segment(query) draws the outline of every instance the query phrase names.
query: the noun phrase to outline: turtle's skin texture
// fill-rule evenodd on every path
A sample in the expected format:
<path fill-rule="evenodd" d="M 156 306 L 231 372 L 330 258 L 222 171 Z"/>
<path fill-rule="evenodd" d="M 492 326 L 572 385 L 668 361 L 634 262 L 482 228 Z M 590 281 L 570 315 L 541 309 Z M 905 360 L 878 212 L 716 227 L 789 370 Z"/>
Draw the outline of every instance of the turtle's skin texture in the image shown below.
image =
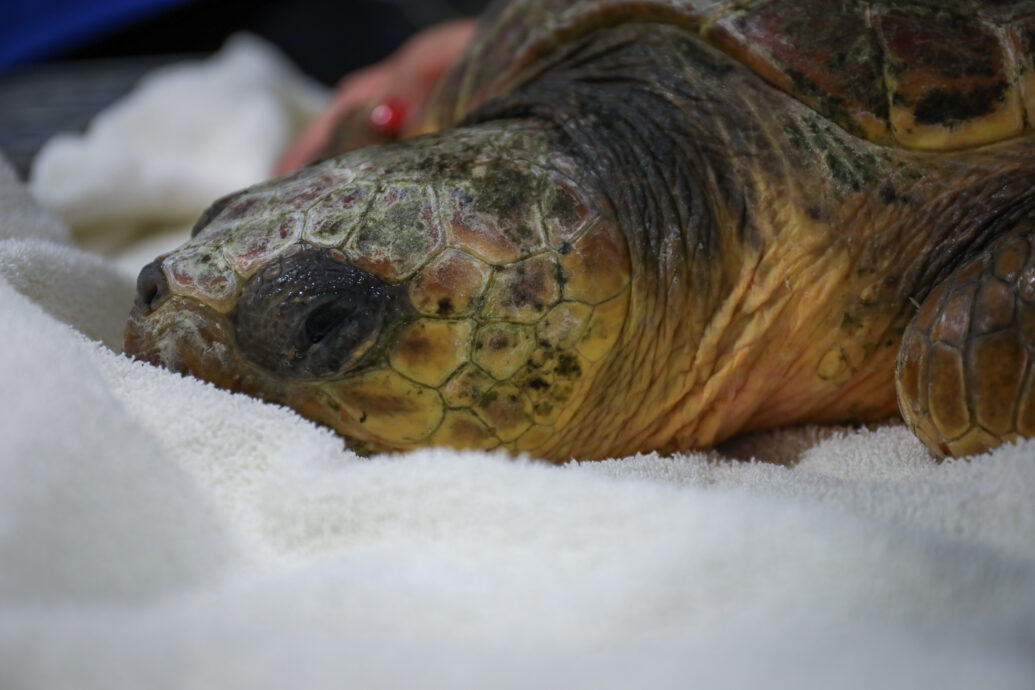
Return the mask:
<path fill-rule="evenodd" d="M 975 1 L 683 0 L 520 0 L 491 6 L 467 55 L 443 84 L 419 137 L 349 153 L 219 200 L 198 222 L 192 240 L 144 269 L 124 348 L 134 356 L 283 404 L 335 429 L 360 451 L 400 450 L 429 445 L 505 449 L 559 461 L 708 446 L 739 432 L 794 423 L 882 419 L 899 411 L 933 453 L 965 456 L 1035 432 L 1035 135 L 1035 2 Z"/>

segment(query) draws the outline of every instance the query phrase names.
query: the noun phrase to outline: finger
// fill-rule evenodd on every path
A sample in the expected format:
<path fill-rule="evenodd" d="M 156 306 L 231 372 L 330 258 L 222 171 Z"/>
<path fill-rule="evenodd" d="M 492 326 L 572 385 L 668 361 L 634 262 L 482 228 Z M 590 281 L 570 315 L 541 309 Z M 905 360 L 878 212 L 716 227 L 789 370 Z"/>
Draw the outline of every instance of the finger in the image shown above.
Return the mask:
<path fill-rule="evenodd" d="M 369 107 L 371 103 L 376 103 L 387 88 L 387 75 L 384 74 L 385 68 L 379 64 L 359 71 L 342 80 L 337 87 L 331 102 L 327 109 L 306 126 L 276 164 L 273 174 L 280 175 L 309 163 L 324 149 L 332 136 L 337 125 L 350 110 L 357 107 Z"/>
<path fill-rule="evenodd" d="M 275 173 L 282 174 L 308 163 L 325 150 L 340 122 L 357 107 L 372 108 L 378 104 L 399 99 L 407 105 L 402 130 L 412 130 L 422 121 L 426 105 L 443 74 L 455 61 L 469 41 L 475 27 L 475 21 L 467 19 L 447 22 L 425 30 L 409 40 L 395 54 L 380 62 L 350 74 L 337 85 L 330 107 L 307 126 L 276 164 Z"/>

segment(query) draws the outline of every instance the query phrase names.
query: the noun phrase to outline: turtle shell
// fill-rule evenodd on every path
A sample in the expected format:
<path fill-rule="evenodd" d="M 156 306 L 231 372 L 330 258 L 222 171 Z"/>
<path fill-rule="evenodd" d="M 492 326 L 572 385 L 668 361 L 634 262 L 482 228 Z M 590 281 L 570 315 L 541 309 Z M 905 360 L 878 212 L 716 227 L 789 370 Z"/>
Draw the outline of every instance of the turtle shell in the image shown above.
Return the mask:
<path fill-rule="evenodd" d="M 949 150 L 981 145 L 1020 135 L 1035 121 L 1035 0 L 920 0 L 872 2 L 853 0 L 516 0 L 496 3 L 483 17 L 483 27 L 463 60 L 444 85 L 431 127 L 447 126 L 489 99 L 512 90 L 547 69 L 565 45 L 604 27 L 631 20 L 682 25 L 712 45 L 733 56 L 762 77 L 852 133 L 878 143 L 925 150 Z"/>

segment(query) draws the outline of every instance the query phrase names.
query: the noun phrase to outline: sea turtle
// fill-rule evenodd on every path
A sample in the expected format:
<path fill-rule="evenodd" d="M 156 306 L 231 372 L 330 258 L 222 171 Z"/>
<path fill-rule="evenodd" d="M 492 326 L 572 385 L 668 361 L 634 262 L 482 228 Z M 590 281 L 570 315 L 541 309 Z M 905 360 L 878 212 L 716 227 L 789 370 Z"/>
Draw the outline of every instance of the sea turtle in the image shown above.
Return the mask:
<path fill-rule="evenodd" d="M 558 461 L 707 446 L 742 431 L 795 423 L 882 419 L 900 413 L 936 455 L 966 455 L 1035 432 L 1035 78 L 1035 0 L 515 0 L 490 6 L 468 51 L 442 86 L 418 137 L 348 153 L 221 199 L 202 216 L 187 244 L 142 269 L 124 350 L 136 357 L 289 406 L 342 434 L 353 448 L 369 452 L 433 445 L 507 449 Z"/>

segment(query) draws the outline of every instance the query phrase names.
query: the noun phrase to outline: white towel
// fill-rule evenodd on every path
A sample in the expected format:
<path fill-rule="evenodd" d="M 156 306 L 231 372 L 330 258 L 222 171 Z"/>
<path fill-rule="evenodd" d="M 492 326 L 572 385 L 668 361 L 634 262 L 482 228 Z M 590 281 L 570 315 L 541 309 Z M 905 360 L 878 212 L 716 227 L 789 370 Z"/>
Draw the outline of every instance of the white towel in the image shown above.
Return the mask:
<path fill-rule="evenodd" d="M 433 450 L 363 460 L 344 450 L 338 438 L 287 411 L 116 355 L 134 278 L 110 260 L 74 247 L 62 223 L 32 202 L 7 168 L 0 171 L 0 318 L 6 332 L 0 358 L 0 688 L 531 688 L 810 688 L 1033 688 L 1035 682 L 1035 443 L 1027 442 L 965 461 L 935 462 L 901 424 L 780 430 L 735 440 L 717 451 L 627 458 L 558 467 L 494 455 Z M 41 162 L 32 189 L 72 220 L 115 233 L 177 216 L 172 207 L 191 197 L 189 215 L 225 190 L 220 182 L 166 202 L 157 193 L 170 169 L 193 161 L 136 134 L 138 111 L 156 125 L 164 110 L 124 107 L 120 126 L 81 140 L 82 155 L 51 150 L 48 176 Z M 218 58 L 188 69 L 200 80 L 232 90 L 249 59 L 230 65 Z M 125 178 L 123 130 L 134 143 L 142 195 L 117 200 Z M 239 120 L 260 122 L 286 91 L 262 86 Z M 194 120 L 199 132 L 224 128 L 226 113 L 217 105 L 205 114 L 204 99 L 219 94 L 200 88 Z M 247 151 L 228 148 L 204 164 L 233 171 Z M 227 177 L 249 182 L 273 159 L 265 154 Z M 148 97 L 182 99 L 174 81 L 154 80 Z M 270 52 L 248 41 L 236 47 L 246 57 Z"/>
<path fill-rule="evenodd" d="M 30 186 L 35 197 L 63 217 L 81 241 L 103 249 L 124 250 L 126 243 L 158 225 L 190 224 L 213 199 L 267 178 L 281 152 L 306 121 L 316 115 L 327 102 L 326 91 L 297 72 L 273 47 L 255 36 L 242 34 L 232 37 L 218 54 L 203 62 L 186 62 L 161 68 L 146 76 L 130 95 L 95 117 L 84 134 L 61 134 L 48 141 L 33 162 Z"/>

